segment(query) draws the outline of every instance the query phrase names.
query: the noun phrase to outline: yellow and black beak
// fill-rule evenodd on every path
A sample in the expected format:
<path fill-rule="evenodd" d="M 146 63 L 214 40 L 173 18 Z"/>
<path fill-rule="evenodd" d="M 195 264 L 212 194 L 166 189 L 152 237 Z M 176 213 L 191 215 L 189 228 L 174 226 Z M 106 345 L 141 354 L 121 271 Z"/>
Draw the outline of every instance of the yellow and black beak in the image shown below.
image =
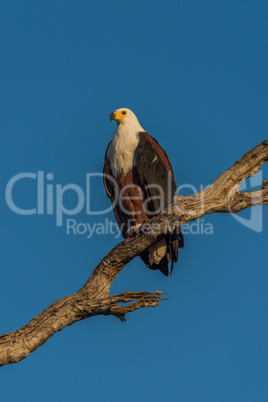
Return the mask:
<path fill-rule="evenodd" d="M 124 118 L 125 118 L 127 114 L 126 110 L 120 110 L 122 109 L 118 110 L 117 110 L 110 114 L 110 121 L 115 120 L 117 124 L 120 124 Z"/>
<path fill-rule="evenodd" d="M 114 112 L 110 114 L 110 120 L 112 123 L 112 120 L 116 120 L 116 113 Z"/>

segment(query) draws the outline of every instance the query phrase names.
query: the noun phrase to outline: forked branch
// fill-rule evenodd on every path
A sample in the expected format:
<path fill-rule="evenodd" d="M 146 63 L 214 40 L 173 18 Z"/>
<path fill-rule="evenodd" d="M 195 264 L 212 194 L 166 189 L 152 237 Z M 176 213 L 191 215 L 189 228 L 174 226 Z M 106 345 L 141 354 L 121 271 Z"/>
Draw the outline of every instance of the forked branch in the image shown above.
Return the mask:
<path fill-rule="evenodd" d="M 155 243 L 163 234 L 189 222 L 215 212 L 226 212 L 237 213 L 243 209 L 259 205 L 268 204 L 268 185 L 266 179 L 262 185 L 262 189 L 254 191 L 244 192 L 239 192 L 239 186 L 242 181 L 255 174 L 268 159 L 268 139 L 247 153 L 230 168 L 219 176 L 209 187 L 195 194 L 187 196 L 176 196 L 172 205 L 162 213 L 143 224 L 136 235 L 123 241 L 108 253 L 94 270 L 87 282 L 76 294 L 70 295 L 53 303 L 26 325 L 17 331 L 0 336 L 0 365 L 15 363 L 23 359 L 49 339 L 53 334 L 78 321 L 96 315 L 114 315 L 123 321 L 127 313 L 143 307 L 157 306 L 163 293 L 159 291 L 151 292 L 126 292 L 113 296 L 109 296 L 110 287 L 115 278 L 128 262 Z M 122 307 L 119 302 L 131 303 Z"/>

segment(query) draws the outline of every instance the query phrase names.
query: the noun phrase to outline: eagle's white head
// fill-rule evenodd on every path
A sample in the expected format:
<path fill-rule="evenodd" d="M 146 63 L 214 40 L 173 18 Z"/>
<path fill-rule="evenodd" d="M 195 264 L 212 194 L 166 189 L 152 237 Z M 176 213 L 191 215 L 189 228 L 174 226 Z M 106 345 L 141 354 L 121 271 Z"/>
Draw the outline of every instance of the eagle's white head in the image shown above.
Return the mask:
<path fill-rule="evenodd" d="M 134 132 L 137 132 L 144 131 L 139 122 L 136 116 L 130 109 L 126 108 L 121 108 L 114 111 L 114 112 L 110 114 L 110 118 L 111 122 L 112 120 L 116 121 L 118 127 L 123 128 L 129 129 Z"/>
<path fill-rule="evenodd" d="M 115 177 L 121 172 L 125 174 L 136 164 L 135 160 L 134 153 L 139 141 L 139 133 L 144 131 L 139 122 L 135 114 L 130 110 L 126 108 L 121 108 L 114 111 L 110 116 L 110 121 L 115 120 L 117 124 L 117 127 L 112 141 L 108 148 L 107 153 L 108 158 L 110 161 L 112 171 Z"/>

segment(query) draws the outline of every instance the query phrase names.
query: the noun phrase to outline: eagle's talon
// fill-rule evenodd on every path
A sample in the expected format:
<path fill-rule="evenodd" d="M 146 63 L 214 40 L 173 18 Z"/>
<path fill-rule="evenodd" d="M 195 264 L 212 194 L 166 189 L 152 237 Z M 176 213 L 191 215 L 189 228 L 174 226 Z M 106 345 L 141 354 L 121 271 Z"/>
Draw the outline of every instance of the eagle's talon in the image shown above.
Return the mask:
<path fill-rule="evenodd" d="M 127 238 L 132 237 L 136 234 L 138 234 L 141 226 L 141 224 L 139 224 L 130 228 L 126 231 L 126 236 Z"/>
<path fill-rule="evenodd" d="M 133 227 L 129 228 L 126 232 L 126 237 L 129 238 L 133 237 L 136 231 L 136 229 L 135 231 L 136 227 Z"/>

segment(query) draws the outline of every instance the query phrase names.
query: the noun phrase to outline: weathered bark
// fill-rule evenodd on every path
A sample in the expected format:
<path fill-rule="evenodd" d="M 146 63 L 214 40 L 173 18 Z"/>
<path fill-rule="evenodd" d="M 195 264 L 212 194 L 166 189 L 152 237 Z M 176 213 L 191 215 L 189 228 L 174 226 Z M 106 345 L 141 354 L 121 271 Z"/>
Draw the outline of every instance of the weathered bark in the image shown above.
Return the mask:
<path fill-rule="evenodd" d="M 92 274 L 85 285 L 75 294 L 67 296 L 53 303 L 40 314 L 32 319 L 27 325 L 16 331 L 0 336 L 0 365 L 15 363 L 23 359 L 44 343 L 55 333 L 77 321 L 96 315 L 113 315 L 123 320 L 127 313 L 143 307 L 156 306 L 161 299 L 162 292 L 158 291 L 152 292 L 126 292 L 113 296 L 109 296 L 110 287 L 115 278 L 128 262 L 155 243 L 163 234 L 176 228 L 178 224 L 182 225 L 208 214 L 216 212 L 228 212 L 237 213 L 243 209 L 258 205 L 268 204 L 268 182 L 264 181 L 261 190 L 245 192 L 239 192 L 239 184 L 249 177 L 254 175 L 268 159 L 268 139 L 247 153 L 230 168 L 222 174 L 207 188 L 195 194 L 187 196 L 178 195 L 171 206 L 161 214 L 151 219 L 140 227 L 136 235 L 121 242 L 103 258 Z M 118 305 L 119 302 L 132 303 L 125 306 Z"/>

